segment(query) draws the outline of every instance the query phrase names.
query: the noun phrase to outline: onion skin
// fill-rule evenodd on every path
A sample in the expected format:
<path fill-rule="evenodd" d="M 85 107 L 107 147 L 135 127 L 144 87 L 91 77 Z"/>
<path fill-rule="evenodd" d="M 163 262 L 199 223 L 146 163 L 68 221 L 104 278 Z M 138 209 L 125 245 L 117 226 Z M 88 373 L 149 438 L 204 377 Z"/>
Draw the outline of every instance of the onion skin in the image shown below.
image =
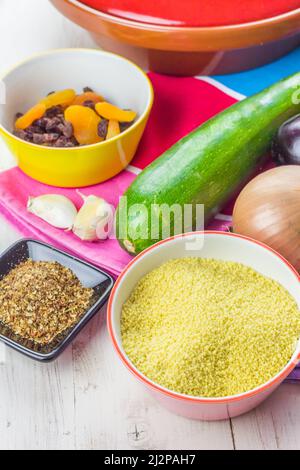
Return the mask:
<path fill-rule="evenodd" d="M 294 165 L 278 167 L 261 174 L 252 180 L 244 189 L 240 194 L 235 205 L 233 215 L 233 232 L 250 237 L 264 243 L 274 249 L 283 256 L 300 272 L 300 166 Z"/>

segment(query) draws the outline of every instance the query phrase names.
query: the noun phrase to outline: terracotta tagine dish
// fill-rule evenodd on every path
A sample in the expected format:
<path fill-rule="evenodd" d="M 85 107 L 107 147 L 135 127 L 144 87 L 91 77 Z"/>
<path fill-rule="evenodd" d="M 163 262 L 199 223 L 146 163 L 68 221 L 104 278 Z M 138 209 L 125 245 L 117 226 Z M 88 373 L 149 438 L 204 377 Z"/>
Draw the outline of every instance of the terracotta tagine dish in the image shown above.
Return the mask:
<path fill-rule="evenodd" d="M 185 75 L 231 73 L 259 66 L 272 61 L 296 47 L 300 44 L 300 0 L 274 0 L 270 2 L 238 0 L 187 0 L 183 2 L 176 0 L 163 0 L 159 2 L 132 0 L 51 0 L 54 5 L 67 17 L 89 31 L 100 46 L 110 51 L 124 55 L 146 68 L 162 73 L 180 75 Z"/>

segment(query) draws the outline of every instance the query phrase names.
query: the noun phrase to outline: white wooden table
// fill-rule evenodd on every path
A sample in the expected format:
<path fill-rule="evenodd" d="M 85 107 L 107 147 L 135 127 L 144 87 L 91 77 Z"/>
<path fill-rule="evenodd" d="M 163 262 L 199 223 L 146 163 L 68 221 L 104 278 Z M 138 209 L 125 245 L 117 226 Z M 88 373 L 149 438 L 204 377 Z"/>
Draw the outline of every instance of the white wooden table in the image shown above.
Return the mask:
<path fill-rule="evenodd" d="M 134 380 L 117 360 L 109 341 L 105 323 L 105 311 L 101 312 L 88 326 L 57 362 L 47 365 L 42 365 L 32 362 L 11 350 L 5 349 L 6 361 L 0 367 L 0 449 L 132 449 L 300 449 L 300 385 L 285 384 L 264 404 L 249 414 L 230 421 L 212 423 L 191 421 L 172 415 L 158 405 Z M 56 12 L 47 0 L 0 0 L 0 72 L 17 61 L 35 52 L 51 48 L 95 46 L 87 33 L 69 22 Z M 21 236 L 1 218 L 0 223 L 0 247 L 1 251 Z M 3 170 L 11 165 L 11 158 L 0 141 L 0 166 Z"/>

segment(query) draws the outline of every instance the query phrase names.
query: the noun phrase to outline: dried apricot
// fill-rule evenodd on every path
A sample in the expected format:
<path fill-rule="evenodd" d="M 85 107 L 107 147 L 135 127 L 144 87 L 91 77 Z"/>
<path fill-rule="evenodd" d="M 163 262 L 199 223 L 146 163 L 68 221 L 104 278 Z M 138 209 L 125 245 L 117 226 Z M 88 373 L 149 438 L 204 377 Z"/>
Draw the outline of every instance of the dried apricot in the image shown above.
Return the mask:
<path fill-rule="evenodd" d="M 61 106 L 68 106 L 72 104 L 76 96 L 75 90 L 71 89 L 67 89 L 61 91 L 55 92 L 50 94 L 46 97 L 41 100 L 40 103 L 44 104 L 46 107 L 46 109 L 52 108 L 52 107 L 60 105 Z"/>
<path fill-rule="evenodd" d="M 119 122 L 131 122 L 135 120 L 137 115 L 136 112 L 123 110 L 107 102 L 103 102 L 96 104 L 96 110 L 99 115 L 104 118 L 110 120 L 115 120 Z"/>
<path fill-rule="evenodd" d="M 103 97 L 93 92 L 89 92 L 89 91 L 79 95 L 77 95 L 74 100 L 72 104 L 73 105 L 82 105 L 86 102 L 92 102 L 95 104 L 99 103 L 99 102 L 103 101 Z"/>
<path fill-rule="evenodd" d="M 110 120 L 108 124 L 108 129 L 107 133 L 106 140 L 108 140 L 120 134 L 120 126 L 118 121 L 114 120 Z"/>
<path fill-rule="evenodd" d="M 45 104 L 39 103 L 27 111 L 24 115 L 20 117 L 16 120 L 15 125 L 16 129 L 24 130 L 28 127 L 32 125 L 33 122 L 43 117 L 46 111 L 46 108 Z"/>
<path fill-rule="evenodd" d="M 73 125 L 74 135 L 79 144 L 84 145 L 88 145 L 104 141 L 98 134 L 98 126 L 101 120 L 101 118 L 91 109 L 87 107 L 76 105 L 68 107 L 65 111 L 65 120 L 69 122 Z"/>

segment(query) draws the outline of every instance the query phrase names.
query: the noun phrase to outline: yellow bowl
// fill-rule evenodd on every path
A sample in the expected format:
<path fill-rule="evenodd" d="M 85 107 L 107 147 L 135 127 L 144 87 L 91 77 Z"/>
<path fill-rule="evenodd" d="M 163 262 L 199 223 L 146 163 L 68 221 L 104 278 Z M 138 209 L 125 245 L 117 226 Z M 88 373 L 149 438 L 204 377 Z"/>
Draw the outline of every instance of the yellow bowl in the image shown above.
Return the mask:
<path fill-rule="evenodd" d="M 133 63 L 117 55 L 93 49 L 68 49 L 66 50 L 56 50 L 38 55 L 16 66 L 1 79 L 1 86 L 6 92 L 6 104 L 0 104 L 0 132 L 17 160 L 19 167 L 29 176 L 45 184 L 63 187 L 83 187 L 106 181 L 122 171 L 133 159 L 147 123 L 153 102 L 153 89 L 151 83 L 145 73 Z M 132 127 L 113 139 L 92 145 L 73 148 L 58 148 L 44 147 L 26 142 L 12 135 L 16 112 L 24 112 L 51 91 L 72 88 L 79 92 L 86 86 L 93 88 L 108 100 L 124 109 L 132 109 L 137 111 L 139 117 Z"/>

